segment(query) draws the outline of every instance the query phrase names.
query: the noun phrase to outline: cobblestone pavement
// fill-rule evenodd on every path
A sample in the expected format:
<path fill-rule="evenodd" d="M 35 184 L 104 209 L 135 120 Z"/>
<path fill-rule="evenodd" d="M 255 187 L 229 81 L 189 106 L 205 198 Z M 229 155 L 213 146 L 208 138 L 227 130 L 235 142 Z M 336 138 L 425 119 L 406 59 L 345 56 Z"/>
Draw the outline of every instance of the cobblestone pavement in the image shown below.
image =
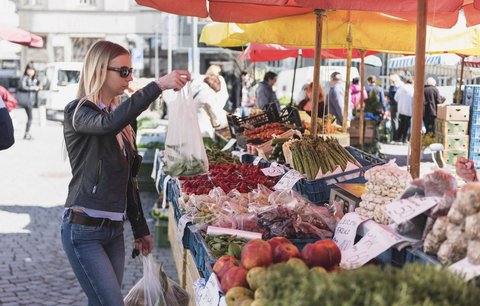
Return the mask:
<path fill-rule="evenodd" d="M 72 271 L 62 248 L 60 238 L 60 228 L 63 205 L 70 176 L 69 166 L 62 158 L 62 126 L 48 121 L 46 127 L 40 127 L 35 121 L 32 127 L 33 141 L 22 140 L 25 116 L 22 109 L 13 111 L 12 116 L 15 120 L 16 135 L 16 144 L 9 150 L 0 152 L 0 305 L 87 305 L 87 300 Z M 130 225 L 125 223 L 126 263 L 123 285 L 123 293 L 126 294 L 129 290 L 142 276 L 142 263 L 138 258 L 134 260 L 130 257 L 133 246 L 133 238 Z M 177 277 L 170 249 L 155 249 L 154 254 L 158 262 L 164 263 L 167 274 L 177 281 Z M 157 197 L 155 193 L 141 193 L 145 213 L 149 211 Z M 153 233 L 152 220 L 148 222 Z"/>

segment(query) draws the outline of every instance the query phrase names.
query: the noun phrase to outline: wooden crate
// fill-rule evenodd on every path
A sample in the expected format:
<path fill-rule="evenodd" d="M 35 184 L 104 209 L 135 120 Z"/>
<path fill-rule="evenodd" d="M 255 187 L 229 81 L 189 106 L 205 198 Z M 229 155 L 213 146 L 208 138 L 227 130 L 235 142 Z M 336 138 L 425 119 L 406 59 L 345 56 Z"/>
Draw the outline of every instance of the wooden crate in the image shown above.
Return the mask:
<path fill-rule="evenodd" d="M 442 120 L 438 119 L 436 122 L 436 135 L 464 135 L 468 134 L 468 121 L 455 121 L 449 120 L 451 121 Z"/>
<path fill-rule="evenodd" d="M 441 120 L 465 121 L 469 121 L 470 110 L 470 106 L 462 105 L 444 105 L 440 104 L 437 108 L 437 118 Z"/>
<path fill-rule="evenodd" d="M 180 246 L 177 240 L 177 225 L 174 216 L 172 205 L 170 205 L 169 210 L 168 238 L 169 239 L 172 252 L 172 256 L 174 260 L 178 276 L 180 286 L 185 289 L 186 281 L 186 277 L 185 273 L 186 269 L 186 256 L 187 250 Z"/>
<path fill-rule="evenodd" d="M 437 134 L 436 139 L 437 142 L 442 144 L 444 146 L 444 150 L 468 150 L 469 140 L 469 136 L 467 135 L 445 135 Z"/>
<path fill-rule="evenodd" d="M 193 257 L 190 251 L 186 251 L 186 284 L 185 289 L 188 293 L 190 297 L 189 304 L 189 306 L 196 306 L 196 298 L 193 286 L 194 283 L 201 277 L 199 272 L 195 264 L 194 258 Z"/>

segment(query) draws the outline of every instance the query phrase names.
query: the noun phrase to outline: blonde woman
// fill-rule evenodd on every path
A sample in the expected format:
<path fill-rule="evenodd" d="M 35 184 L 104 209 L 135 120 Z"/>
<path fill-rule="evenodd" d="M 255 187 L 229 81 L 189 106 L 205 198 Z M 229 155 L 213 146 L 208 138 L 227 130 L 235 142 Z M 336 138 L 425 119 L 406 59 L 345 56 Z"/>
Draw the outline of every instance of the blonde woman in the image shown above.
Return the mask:
<path fill-rule="evenodd" d="M 153 244 L 143 213 L 135 181 L 140 159 L 134 149 L 134 134 L 129 124 L 154 101 L 166 89 L 180 90 L 189 80 L 191 75 L 186 71 L 175 71 L 158 79 L 139 90 L 123 103 L 119 104 L 119 97 L 127 88 L 131 80 L 132 66 L 129 52 L 119 45 L 106 41 L 99 41 L 93 45 L 87 53 L 80 79 L 77 99 L 68 104 L 65 109 L 64 136 L 73 176 L 70 183 L 61 232 L 63 246 L 75 274 L 88 298 L 89 305 L 123 305 L 121 289 L 124 267 L 125 250 L 123 234 L 123 222 L 127 217 L 131 224 L 135 240 L 135 247 L 145 255 L 151 252 Z"/>

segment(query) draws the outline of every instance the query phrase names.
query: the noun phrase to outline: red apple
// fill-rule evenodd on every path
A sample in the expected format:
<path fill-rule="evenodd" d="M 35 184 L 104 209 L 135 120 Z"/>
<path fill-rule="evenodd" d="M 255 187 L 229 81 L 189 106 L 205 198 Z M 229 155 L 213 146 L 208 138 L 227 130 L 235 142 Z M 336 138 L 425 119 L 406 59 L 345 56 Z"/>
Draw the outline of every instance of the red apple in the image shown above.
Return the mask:
<path fill-rule="evenodd" d="M 258 267 L 263 266 L 265 267 L 271 265 L 273 261 L 272 249 L 269 243 L 261 239 L 254 239 L 245 244 L 242 250 L 241 258 L 241 262 L 244 268 L 248 270 L 254 267 Z"/>
<path fill-rule="evenodd" d="M 284 237 L 273 237 L 267 241 L 270 245 L 273 251 L 278 245 L 283 244 L 292 244 L 291 241 Z"/>
<path fill-rule="evenodd" d="M 239 262 L 238 261 L 235 257 L 228 255 L 222 255 L 216 262 L 213 268 L 213 270 L 220 280 L 222 277 L 230 268 L 239 266 Z"/>
<path fill-rule="evenodd" d="M 248 271 L 245 269 L 241 267 L 232 267 L 224 274 L 222 279 L 221 280 L 221 287 L 225 294 L 232 288 L 237 287 L 248 287 L 247 280 L 247 275 Z"/>
<path fill-rule="evenodd" d="M 297 247 L 291 243 L 284 243 L 286 244 L 281 244 L 275 247 L 273 251 L 273 261 L 274 263 L 285 262 L 292 258 L 296 257 L 300 257 L 300 253 Z"/>
<path fill-rule="evenodd" d="M 320 266 L 328 270 L 339 264 L 341 259 L 341 254 L 339 249 L 333 241 L 327 240 L 322 240 L 315 243 L 310 243 L 305 246 L 302 251 L 301 255 L 307 265 L 310 267 Z"/>

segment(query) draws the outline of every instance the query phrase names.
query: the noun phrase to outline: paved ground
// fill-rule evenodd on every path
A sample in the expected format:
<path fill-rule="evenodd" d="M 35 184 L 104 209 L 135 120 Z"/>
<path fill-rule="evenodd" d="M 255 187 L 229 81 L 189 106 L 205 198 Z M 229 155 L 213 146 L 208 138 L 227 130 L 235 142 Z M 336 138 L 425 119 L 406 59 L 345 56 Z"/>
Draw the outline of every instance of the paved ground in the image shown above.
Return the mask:
<path fill-rule="evenodd" d="M 62 127 L 58 124 L 50 122 L 44 127 L 40 127 L 37 120 L 32 127 L 33 141 L 22 140 L 26 117 L 23 110 L 15 110 L 12 115 L 15 122 L 16 134 L 16 144 L 9 150 L 0 152 L 0 305 L 86 305 L 86 298 L 76 280 L 62 249 L 59 234 L 63 206 L 70 177 L 70 166 L 62 159 L 63 149 Z M 127 254 L 123 290 L 125 295 L 142 275 L 142 264 L 140 260 L 134 260 L 129 256 L 133 247 L 133 239 L 130 226 L 125 224 L 126 250 Z M 170 249 L 156 249 L 154 254 L 159 262 L 163 262 L 167 272 L 173 279 L 177 278 Z M 157 197 L 155 193 L 141 193 L 145 212 L 149 211 Z M 151 219 L 149 225 L 153 229 Z"/>

